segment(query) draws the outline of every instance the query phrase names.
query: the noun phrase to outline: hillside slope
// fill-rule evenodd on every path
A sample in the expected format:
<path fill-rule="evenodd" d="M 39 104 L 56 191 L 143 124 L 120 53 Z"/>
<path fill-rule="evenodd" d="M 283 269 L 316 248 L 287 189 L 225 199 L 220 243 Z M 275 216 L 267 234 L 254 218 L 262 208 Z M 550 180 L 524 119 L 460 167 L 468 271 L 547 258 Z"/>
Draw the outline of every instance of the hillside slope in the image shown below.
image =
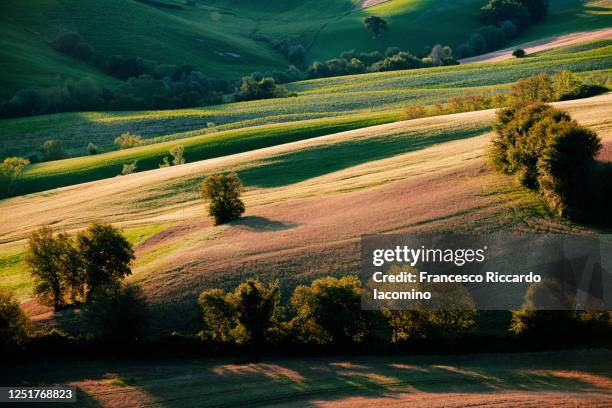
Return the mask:
<path fill-rule="evenodd" d="M 61 32 L 77 31 L 96 48 L 107 54 L 119 54 L 131 57 L 137 56 L 166 63 L 191 64 L 208 75 L 237 80 L 243 75 L 257 71 L 287 68 L 289 61 L 269 45 L 271 40 L 290 40 L 304 45 L 308 50 L 307 61 L 338 57 L 341 52 L 352 49 L 363 51 L 384 50 L 390 46 L 397 46 L 415 53 L 420 52 L 424 46 L 439 43 L 455 46 L 466 40 L 470 33 L 480 26 L 475 17 L 484 0 L 392 0 L 363 9 L 358 6 L 359 2 L 350 0 L 287 0 L 281 1 L 227 0 L 199 0 L 194 7 L 177 0 L 162 0 L 181 8 L 176 10 L 153 6 L 136 0 L 107 0 L 102 4 L 95 0 L 81 0 L 76 3 L 69 0 L 4 0 L 0 5 L 0 98 L 9 97 L 18 89 L 30 86 L 49 86 L 68 78 L 94 77 L 106 84 L 113 81 L 94 68 L 58 53 L 47 44 Z M 551 0 L 551 13 L 547 19 L 518 38 L 518 42 L 548 37 L 559 34 L 611 26 L 612 5 L 609 0 Z M 376 40 L 363 26 L 363 19 L 369 15 L 380 15 L 389 21 L 389 30 Z"/>
<path fill-rule="evenodd" d="M 156 170 L 0 201 L 0 212 L 6 220 L 0 227 L 0 275 L 10 285 L 18 287 L 21 299 L 28 298 L 29 285 L 20 260 L 23 254 L 23 240 L 31 230 L 48 223 L 58 230 L 73 230 L 82 228 L 94 220 L 104 220 L 124 227 L 129 236 L 137 238 L 137 256 L 132 279 L 142 283 L 149 298 L 158 304 L 191 299 L 200 289 L 215 285 L 230 286 L 241 277 L 257 275 L 264 279 L 282 276 L 287 285 L 293 285 L 318 274 L 356 272 L 360 234 L 407 231 L 475 231 L 520 230 L 567 231 L 573 227 L 550 219 L 536 195 L 516 187 L 510 178 L 493 173 L 484 166 L 484 150 L 488 144 L 492 111 L 482 111 L 382 125 L 170 168 Z M 206 215 L 206 208 L 198 195 L 198 183 L 210 172 L 236 170 L 249 187 L 244 197 L 248 209 L 242 220 L 214 228 Z M 558 103 L 581 123 L 597 131 L 609 145 L 612 138 L 610 118 L 611 94 L 589 99 Z"/>
<path fill-rule="evenodd" d="M 113 138 L 126 131 L 142 134 L 150 144 L 137 148 L 32 165 L 27 168 L 23 178 L 16 186 L 15 194 L 24 194 L 77 183 L 117 176 L 124 163 L 139 160 L 139 171 L 156 168 L 171 147 L 179 143 L 185 145 L 187 161 L 200 160 L 387 122 L 401 119 L 404 106 L 413 103 L 431 104 L 445 101 L 454 96 L 475 93 L 504 92 L 512 82 L 540 72 L 570 69 L 586 77 L 594 73 L 609 75 L 612 67 L 612 41 L 605 40 L 578 46 L 564 47 L 535 57 L 490 64 L 478 64 L 378 73 L 305 81 L 291 84 L 290 89 L 298 93 L 297 97 L 226 104 L 203 108 L 165 111 L 132 112 L 71 113 L 0 121 L 3 131 L 0 137 L 0 158 L 6 155 L 27 155 L 37 150 L 45 139 L 59 139 L 71 155 L 80 156 L 87 154 L 85 148 L 90 141 L 107 150 L 115 149 Z"/>

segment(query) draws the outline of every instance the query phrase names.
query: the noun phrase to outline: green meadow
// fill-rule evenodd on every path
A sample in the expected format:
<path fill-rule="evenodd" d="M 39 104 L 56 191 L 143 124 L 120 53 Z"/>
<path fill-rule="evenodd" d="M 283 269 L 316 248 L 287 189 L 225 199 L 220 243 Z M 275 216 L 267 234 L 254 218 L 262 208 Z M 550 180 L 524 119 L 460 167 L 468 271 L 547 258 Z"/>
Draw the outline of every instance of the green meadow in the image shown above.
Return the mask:
<path fill-rule="evenodd" d="M 21 88 L 32 86 L 51 86 L 70 78 L 93 77 L 107 86 L 116 81 L 93 67 L 55 51 L 48 43 L 63 31 L 78 31 L 95 48 L 109 55 L 116 54 L 132 57 L 137 56 L 165 63 L 190 64 L 210 76 L 238 80 L 241 76 L 260 70 L 285 69 L 290 63 L 267 42 L 260 39 L 277 40 L 287 39 L 302 44 L 307 50 L 306 62 L 337 57 L 341 52 L 352 49 L 369 52 L 395 46 L 417 53 L 425 46 L 440 43 L 456 46 L 466 40 L 471 32 L 481 27 L 475 16 L 485 0 L 393 0 L 362 10 L 357 0 L 262 0 L 198 0 L 195 6 L 186 6 L 184 1 L 163 0 L 183 8 L 176 10 L 158 7 L 132 0 L 79 0 L 78 13 L 74 9 L 74 2 L 69 0 L 4 0 L 0 6 L 0 97 L 8 97 Z M 550 0 L 550 13 L 545 21 L 516 38 L 517 43 L 563 33 L 595 29 L 609 26 L 612 8 L 609 2 L 593 0 Z M 381 16 L 389 21 L 389 30 L 376 39 L 364 28 L 363 19 L 369 15 Z"/>
<path fill-rule="evenodd" d="M 586 77 L 595 73 L 610 76 L 612 61 L 612 40 L 605 40 L 579 46 L 571 46 L 519 60 L 510 60 L 499 63 L 475 64 L 340 77 L 306 81 L 290 84 L 290 89 L 298 93 L 297 97 L 227 104 L 197 109 L 138 112 L 72 113 L 6 120 L 2 121 L 4 139 L 0 145 L 1 155 L 12 154 L 26 155 L 47 139 L 59 139 L 71 154 L 79 157 L 37 164 L 28 167 L 15 190 L 15 194 L 25 194 L 119 175 L 123 165 L 138 159 L 138 171 L 157 168 L 172 146 L 180 143 L 185 147 L 187 160 L 191 162 L 280 144 L 347 130 L 395 121 L 402 118 L 402 108 L 411 103 L 430 104 L 443 102 L 456 95 L 483 92 L 503 92 L 514 81 L 539 72 L 569 69 Z M 147 145 L 117 152 L 112 144 L 115 137 L 125 131 L 142 134 Z M 85 147 L 91 141 L 109 152 L 93 156 L 85 156 Z"/>

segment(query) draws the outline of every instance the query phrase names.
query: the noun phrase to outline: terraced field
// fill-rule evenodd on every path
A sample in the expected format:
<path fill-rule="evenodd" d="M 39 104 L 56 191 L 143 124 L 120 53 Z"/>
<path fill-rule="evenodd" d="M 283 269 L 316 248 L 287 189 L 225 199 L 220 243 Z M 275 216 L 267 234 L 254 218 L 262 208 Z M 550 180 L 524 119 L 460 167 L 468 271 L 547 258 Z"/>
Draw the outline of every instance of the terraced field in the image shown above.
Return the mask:
<path fill-rule="evenodd" d="M 299 97 L 229 104 L 199 109 L 141 112 L 63 114 L 1 121 L 4 136 L 0 144 L 0 153 L 25 154 L 48 138 L 57 138 L 75 155 L 85 154 L 85 147 L 90 141 L 110 150 L 113 138 L 125 131 L 141 133 L 150 144 L 138 148 L 29 166 L 15 190 L 15 194 L 29 193 L 114 176 L 120 173 L 123 164 L 138 160 L 138 171 L 155 169 L 171 147 L 179 143 L 185 145 L 187 161 L 196 161 L 367 126 L 400 120 L 403 107 L 409 103 L 431 104 L 444 101 L 453 96 L 477 92 L 503 92 L 511 82 L 538 72 L 570 69 L 586 77 L 593 74 L 608 75 L 612 74 L 612 40 L 603 40 L 584 45 L 567 47 L 541 53 L 534 57 L 491 64 L 478 64 L 351 76 L 307 81 L 291 84 L 290 89 L 298 93 Z"/>

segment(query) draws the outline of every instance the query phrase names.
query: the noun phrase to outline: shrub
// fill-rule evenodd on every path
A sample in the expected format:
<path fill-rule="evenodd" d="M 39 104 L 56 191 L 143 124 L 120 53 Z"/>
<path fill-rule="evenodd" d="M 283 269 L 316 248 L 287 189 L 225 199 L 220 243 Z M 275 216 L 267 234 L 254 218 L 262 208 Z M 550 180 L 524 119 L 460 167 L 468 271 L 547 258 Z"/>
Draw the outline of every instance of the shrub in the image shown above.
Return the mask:
<path fill-rule="evenodd" d="M 69 54 L 75 54 L 78 48 L 86 46 L 87 44 L 84 39 L 79 33 L 75 32 L 66 32 L 58 35 L 51 43 L 52 47 L 58 51 Z"/>
<path fill-rule="evenodd" d="M 28 340 L 30 325 L 29 319 L 9 290 L 4 288 L 0 287 L 0 353 L 7 353 L 15 351 L 22 348 Z"/>
<path fill-rule="evenodd" d="M 235 325 L 235 306 L 222 289 L 217 289 L 208 290 L 201 292 L 198 299 L 198 303 L 201 309 L 204 326 L 202 333 L 204 338 L 219 342 L 229 342 L 232 338 L 232 330 Z"/>
<path fill-rule="evenodd" d="M 134 252 L 132 246 L 119 229 L 116 228 L 109 224 L 101 223 L 93 223 L 86 230 L 79 233 L 76 238 L 77 247 L 85 277 L 88 290 L 92 291 L 104 284 L 115 283 L 127 276 L 131 274 L 131 263 L 134 258 Z"/>
<path fill-rule="evenodd" d="M 41 152 L 43 160 L 47 161 L 56 160 L 64 158 L 64 151 L 60 141 L 51 139 L 53 140 L 47 140 L 42 144 L 41 148 Z"/>
<path fill-rule="evenodd" d="M 408 120 L 420 118 L 427 116 L 427 112 L 425 107 L 423 105 L 415 104 L 411 104 L 406 107 L 404 111 L 405 119 Z"/>
<path fill-rule="evenodd" d="M 580 78 L 572 72 L 565 70 L 556 73 L 553 78 L 554 85 L 556 93 L 556 100 L 562 101 L 565 100 L 576 99 L 582 97 L 584 87 Z"/>
<path fill-rule="evenodd" d="M 114 143 L 121 149 L 126 149 L 135 147 L 143 145 L 143 138 L 139 135 L 133 134 L 128 131 L 115 138 Z"/>
<path fill-rule="evenodd" d="M 24 168 L 31 163 L 26 159 L 19 157 L 6 157 L 0 165 L 0 187 L 5 194 L 10 194 L 16 181 L 17 181 L 23 172 Z"/>
<path fill-rule="evenodd" d="M 184 148 L 182 145 L 178 145 L 173 147 L 169 150 L 169 152 L 173 159 L 171 164 L 175 166 L 183 164 L 186 162 L 184 156 Z"/>
<path fill-rule="evenodd" d="M 232 292 L 226 294 L 222 289 L 214 289 L 203 291 L 200 295 L 198 301 L 201 308 L 205 327 L 202 333 L 203 337 L 217 341 L 226 342 L 231 339 L 241 344 L 249 344 L 254 350 L 264 345 L 268 333 L 278 322 L 278 309 L 280 297 L 280 289 L 278 281 L 266 287 L 257 279 L 244 281 Z"/>
<path fill-rule="evenodd" d="M 594 158 L 602 147 L 601 143 L 595 132 L 581 126 L 575 121 L 564 121 L 547 127 L 545 137 L 547 142 L 540 154 L 537 164 L 538 176 L 538 185 L 549 206 L 557 216 L 562 217 L 568 216 L 575 218 L 588 204 L 590 200 L 588 189 L 588 168 L 594 165 Z"/>
<path fill-rule="evenodd" d="M 248 280 L 237 287 L 228 297 L 235 311 L 236 321 L 237 324 L 233 331 L 235 337 L 239 343 L 249 344 L 256 348 L 264 344 L 266 334 L 274 325 L 277 321 L 277 313 L 280 296 L 280 290 L 279 283 L 277 282 L 267 287 L 263 286 L 258 280 Z"/>
<path fill-rule="evenodd" d="M 535 102 L 550 102 L 555 101 L 557 93 L 554 86 L 553 80 L 549 74 L 545 73 L 541 73 L 536 75 L 519 81 L 512 85 L 509 96 L 511 104 L 518 105 L 523 105 Z"/>
<path fill-rule="evenodd" d="M 542 103 L 535 103 L 527 106 L 516 106 L 498 111 L 494 126 L 497 136 L 492 142 L 490 153 L 493 164 L 502 172 L 516 176 L 521 185 L 541 192 L 549 208 L 559 217 L 570 217 L 577 220 L 598 222 L 607 225 L 611 219 L 606 208 L 612 195 L 612 188 L 608 179 L 612 173 L 611 166 L 596 163 L 595 158 L 601 147 L 600 139 L 594 132 L 581 126 L 565 113 Z"/>
<path fill-rule="evenodd" d="M 99 147 L 94 144 L 90 142 L 87 146 L 87 150 L 88 154 L 93 155 L 95 155 L 99 153 Z"/>
<path fill-rule="evenodd" d="M 27 249 L 24 260 L 29 269 L 33 279 L 33 289 L 34 293 L 42 304 L 51 305 L 57 310 L 64 306 L 69 301 L 77 301 L 83 293 L 83 280 L 80 268 L 80 261 L 74 243 L 68 235 L 64 233 L 53 236 L 52 230 L 48 227 L 43 227 L 30 234 Z"/>
<path fill-rule="evenodd" d="M 548 340 L 569 334 L 575 329 L 576 317 L 576 312 L 569 310 L 560 310 L 565 308 L 570 309 L 575 308 L 575 300 L 565 295 L 560 285 L 551 280 L 545 278 L 542 282 L 530 285 L 525 294 L 523 308 L 512 312 L 512 318 L 509 331 L 515 334 L 520 335 L 528 339 Z M 541 309 L 550 309 L 554 304 L 558 310 L 538 310 Z"/>
<path fill-rule="evenodd" d="M 122 170 L 121 175 L 127 175 L 135 173 L 137 168 L 137 160 L 134 160 L 136 161 L 130 163 L 124 164 Z"/>
<path fill-rule="evenodd" d="M 115 282 L 96 287 L 90 294 L 82 310 L 82 319 L 89 332 L 88 336 L 94 339 L 118 344 L 131 343 L 141 339 L 145 328 L 148 315 L 148 308 L 140 287 L 133 285 L 125 285 Z"/>
<path fill-rule="evenodd" d="M 376 314 L 361 311 L 361 285 L 358 278 L 353 276 L 346 276 L 341 278 L 327 277 L 315 280 L 310 286 L 301 285 L 296 288 L 291 299 L 291 303 L 296 310 L 297 315 L 293 322 L 303 340 L 320 344 L 333 344 L 340 345 L 360 340 L 369 335 L 372 320 Z"/>
<path fill-rule="evenodd" d="M 275 82 L 273 78 L 269 77 L 258 80 L 252 77 L 248 76 L 242 79 L 242 83 L 236 97 L 236 99 L 240 101 L 264 99 L 285 97 L 292 96 L 284 86 L 278 85 Z"/>
<path fill-rule="evenodd" d="M 213 175 L 209 176 L 202 182 L 201 193 L 204 199 L 209 202 L 209 215 L 214 218 L 216 226 L 239 218 L 245 212 L 245 206 L 240 197 L 244 185 L 235 173 L 225 175 Z"/>
<path fill-rule="evenodd" d="M 507 174 L 514 174 L 521 185 L 533 189 L 537 187 L 537 181 L 538 173 L 537 164 L 546 142 L 545 137 L 547 126 L 551 126 L 558 122 L 571 120 L 567 114 L 542 103 L 536 103 L 526 106 L 516 106 L 498 111 L 496 120 L 493 125 L 498 136 L 492 140 L 491 157 L 497 169 Z"/>
<path fill-rule="evenodd" d="M 512 54 L 513 56 L 517 58 L 521 58 L 525 56 L 526 54 L 526 52 L 522 49 L 518 48 L 520 49 L 515 49 Z"/>

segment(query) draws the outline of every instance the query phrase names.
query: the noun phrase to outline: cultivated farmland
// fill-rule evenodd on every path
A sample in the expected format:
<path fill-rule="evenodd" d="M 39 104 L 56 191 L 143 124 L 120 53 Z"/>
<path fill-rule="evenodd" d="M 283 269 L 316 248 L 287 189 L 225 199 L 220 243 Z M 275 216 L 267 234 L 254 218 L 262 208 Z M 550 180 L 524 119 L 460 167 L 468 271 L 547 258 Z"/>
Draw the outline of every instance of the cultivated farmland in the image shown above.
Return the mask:
<path fill-rule="evenodd" d="M 256 275 L 265 280 L 281 277 L 290 286 L 321 274 L 344 274 L 357 269 L 359 235 L 366 232 L 431 231 L 495 231 L 500 230 L 571 231 L 581 228 L 551 220 L 538 196 L 518 188 L 511 179 L 493 173 L 485 165 L 483 156 L 494 111 L 482 111 L 401 122 L 347 132 L 229 156 L 3 200 L 0 204 L 0 212 L 11 215 L 1 227 L 0 273 L 25 301 L 29 296 L 27 276 L 20 260 L 24 239 L 29 232 L 40 225 L 51 224 L 55 229 L 73 231 L 84 227 L 93 220 L 103 219 L 124 228 L 137 247 L 137 257 L 131 281 L 142 283 L 150 300 L 161 305 L 173 300 L 177 308 L 203 288 L 219 285 L 229 288 L 242 278 Z M 198 196 L 198 183 L 207 173 L 235 170 L 247 184 L 245 198 L 247 212 L 242 220 L 223 226 L 213 226 L 206 216 L 205 207 Z M 594 98 L 558 103 L 581 123 L 597 131 L 609 145 L 611 136 L 607 114 L 612 96 L 607 95 Z M 174 323 L 189 315 L 183 310 L 177 314 Z"/>
<path fill-rule="evenodd" d="M 0 144 L 0 152 L 23 155 L 37 148 L 46 138 L 58 138 L 73 155 L 84 155 L 87 143 L 92 142 L 106 149 L 113 149 L 112 140 L 123 131 L 141 133 L 150 144 L 138 148 L 92 156 L 38 164 L 29 167 L 15 190 L 16 195 L 115 176 L 120 173 L 123 164 L 138 159 L 140 171 L 156 168 L 171 147 L 179 143 L 185 145 L 187 161 L 200 160 L 382 123 L 401 119 L 402 109 L 408 103 L 432 104 L 442 102 L 456 95 L 481 92 L 488 93 L 503 92 L 513 81 L 540 72 L 567 69 L 580 73 L 584 77 L 595 74 L 606 76 L 612 74 L 612 41 L 602 40 L 585 45 L 562 48 L 542 53 L 534 57 L 489 64 L 478 64 L 351 76 L 307 81 L 291 84 L 290 89 L 298 93 L 298 97 L 228 104 L 199 109 L 141 112 L 61 114 L 1 121 L 5 138 Z"/>

